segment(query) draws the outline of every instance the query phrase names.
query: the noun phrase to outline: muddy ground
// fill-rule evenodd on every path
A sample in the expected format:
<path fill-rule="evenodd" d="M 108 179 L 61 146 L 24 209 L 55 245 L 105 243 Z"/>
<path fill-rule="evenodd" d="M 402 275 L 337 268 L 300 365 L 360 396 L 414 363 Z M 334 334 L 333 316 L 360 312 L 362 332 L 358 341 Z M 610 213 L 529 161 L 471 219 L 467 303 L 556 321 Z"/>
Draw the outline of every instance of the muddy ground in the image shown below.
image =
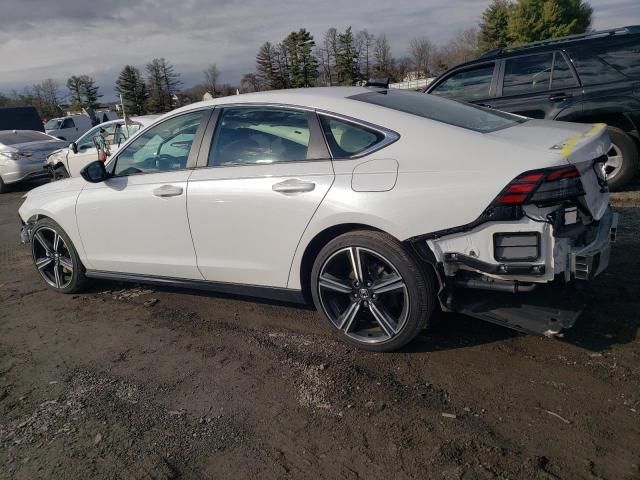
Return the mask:
<path fill-rule="evenodd" d="M 0 479 L 69 478 L 184 479 L 207 478 L 277 478 L 606 479 L 640 479 L 640 194 L 638 186 L 614 196 L 613 204 L 623 217 L 609 270 L 582 291 L 590 298 L 584 315 L 562 340 L 523 335 L 464 316 L 450 315 L 399 354 L 364 353 L 336 341 L 314 310 L 237 298 L 103 282 L 94 282 L 89 292 L 69 297 L 48 292 L 32 267 L 27 248 L 18 245 L 17 211 L 22 191 L 0 196 Z"/>

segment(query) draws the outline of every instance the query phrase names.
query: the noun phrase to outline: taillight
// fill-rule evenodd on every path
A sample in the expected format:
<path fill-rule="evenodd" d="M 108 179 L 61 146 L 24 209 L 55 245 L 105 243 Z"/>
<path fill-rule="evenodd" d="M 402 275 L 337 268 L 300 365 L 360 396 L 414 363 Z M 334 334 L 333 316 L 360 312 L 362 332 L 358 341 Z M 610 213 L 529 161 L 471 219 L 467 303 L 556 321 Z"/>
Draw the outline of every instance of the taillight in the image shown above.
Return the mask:
<path fill-rule="evenodd" d="M 575 166 L 570 166 L 536 171 L 526 172 L 520 175 L 507 185 L 494 202 L 494 206 L 503 205 L 515 206 L 529 204 L 547 205 L 584 195 L 584 191 L 582 185 L 579 172 Z"/>

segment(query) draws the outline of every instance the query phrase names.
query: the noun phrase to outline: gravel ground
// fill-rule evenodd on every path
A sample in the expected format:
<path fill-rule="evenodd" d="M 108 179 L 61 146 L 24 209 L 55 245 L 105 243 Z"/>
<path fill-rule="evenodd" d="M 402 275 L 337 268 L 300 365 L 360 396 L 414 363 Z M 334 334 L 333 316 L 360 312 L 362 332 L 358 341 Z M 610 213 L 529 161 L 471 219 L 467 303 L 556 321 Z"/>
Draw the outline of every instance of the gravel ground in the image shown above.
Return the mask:
<path fill-rule="evenodd" d="M 449 315 L 399 354 L 376 354 L 358 351 L 335 340 L 314 310 L 245 299 L 96 281 L 86 294 L 65 296 L 48 292 L 33 269 L 27 249 L 18 244 L 17 212 L 21 191 L 0 196 L 0 478 L 24 479 L 47 478 L 124 478 L 129 479 L 262 478 L 621 479 L 640 479 L 640 344 L 637 333 L 640 317 L 640 187 L 613 196 L 613 204 L 623 216 L 609 271 L 581 290 L 590 298 L 582 318 L 561 340 L 521 335 L 503 328 L 458 315 Z"/>

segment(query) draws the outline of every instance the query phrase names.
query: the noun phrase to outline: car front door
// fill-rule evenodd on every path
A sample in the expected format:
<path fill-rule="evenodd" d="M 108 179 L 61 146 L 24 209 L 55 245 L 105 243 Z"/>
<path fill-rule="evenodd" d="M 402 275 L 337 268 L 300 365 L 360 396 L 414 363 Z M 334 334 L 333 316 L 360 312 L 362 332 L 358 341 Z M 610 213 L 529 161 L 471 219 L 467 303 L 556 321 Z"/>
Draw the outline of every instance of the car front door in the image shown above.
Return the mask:
<path fill-rule="evenodd" d="M 554 119 L 560 116 L 564 119 L 570 119 L 572 115 L 580 115 L 582 106 L 582 90 L 574 71 L 562 52 L 557 51 L 526 55 L 505 59 L 500 70 L 497 93 L 496 98 L 490 103 L 493 108 L 537 119 Z"/>
<path fill-rule="evenodd" d="M 464 67 L 447 74 L 441 79 L 436 80 L 434 84 L 427 89 L 427 93 L 432 94 L 459 101 L 464 101 L 486 106 L 488 106 L 495 94 L 497 77 L 496 61 L 486 62 L 468 67 Z"/>
<path fill-rule="evenodd" d="M 286 288 L 291 263 L 299 241 L 306 227 L 334 180 L 332 164 L 315 112 L 302 109 L 261 106 L 239 106 L 215 110 L 216 127 L 210 122 L 209 132 L 204 141 L 200 160 L 204 162 L 189 179 L 188 198 L 189 219 L 199 268 L 205 279 L 211 281 Z M 208 137 L 212 139 L 205 148 Z"/>
<path fill-rule="evenodd" d="M 79 196 L 76 209 L 77 221 L 89 269 L 100 271 L 188 279 L 202 279 L 197 267 L 186 213 L 187 181 L 193 170 L 206 123 L 211 113 L 210 108 L 180 114 L 169 118 L 151 128 L 123 147 L 106 166 L 113 176 L 102 183 L 87 185 Z"/>

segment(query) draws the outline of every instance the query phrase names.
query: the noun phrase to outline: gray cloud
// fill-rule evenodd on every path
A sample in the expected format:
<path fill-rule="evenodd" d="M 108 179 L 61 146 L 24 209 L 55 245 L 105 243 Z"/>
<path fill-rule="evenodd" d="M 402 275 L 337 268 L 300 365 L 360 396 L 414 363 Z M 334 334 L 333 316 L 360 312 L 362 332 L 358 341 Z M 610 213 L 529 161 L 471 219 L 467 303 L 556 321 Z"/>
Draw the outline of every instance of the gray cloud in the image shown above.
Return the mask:
<path fill-rule="evenodd" d="M 369 0 L 326 0 L 322 1 L 260 0 L 75 0 L 0 0 L 2 27 L 0 31 L 0 91 L 23 86 L 50 77 L 63 81 L 72 74 L 90 74 L 97 79 L 106 98 L 111 98 L 116 75 L 126 63 L 141 67 L 153 57 L 165 56 L 180 71 L 185 86 L 201 81 L 202 71 L 208 63 L 217 63 L 222 72 L 221 81 L 237 82 L 241 74 L 254 69 L 257 49 L 265 41 L 277 42 L 292 30 L 305 26 L 319 39 L 330 25 L 342 29 L 351 24 L 355 30 L 366 28 L 374 34 L 386 33 L 396 56 L 406 55 L 410 37 L 426 35 L 438 43 L 447 42 L 459 29 L 476 25 L 489 0 L 411 0 L 403 2 L 373 2 Z M 640 6 L 636 0 L 600 0 L 591 2 L 595 12 L 595 27 L 601 28 L 640 23 Z"/>

